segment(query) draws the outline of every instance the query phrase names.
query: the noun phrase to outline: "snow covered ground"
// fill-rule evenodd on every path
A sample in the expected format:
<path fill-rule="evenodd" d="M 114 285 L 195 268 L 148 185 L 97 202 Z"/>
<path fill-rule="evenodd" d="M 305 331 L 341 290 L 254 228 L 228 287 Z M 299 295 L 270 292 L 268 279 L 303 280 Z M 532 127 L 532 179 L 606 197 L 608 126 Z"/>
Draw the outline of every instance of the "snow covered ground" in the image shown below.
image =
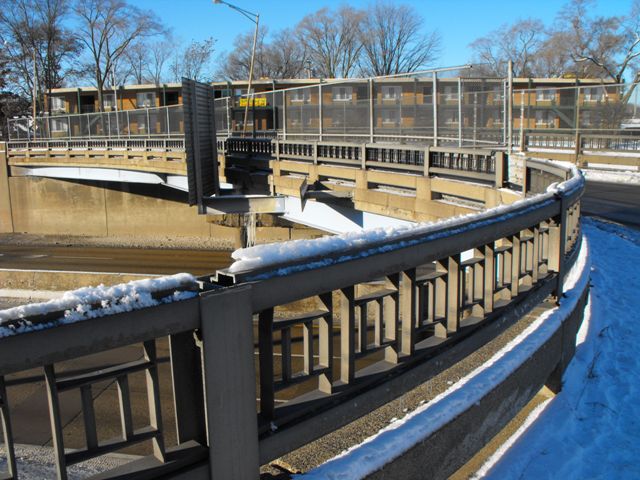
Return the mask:
<path fill-rule="evenodd" d="M 633 322 L 640 308 L 640 300 L 635 291 L 639 284 L 640 232 L 597 221 L 586 219 L 584 223 L 592 268 L 592 295 L 579 336 L 576 356 L 565 374 L 564 390 L 552 400 L 535 410 L 523 429 L 476 474 L 477 478 L 486 477 L 498 479 L 525 478 L 640 478 L 640 468 L 636 460 L 640 451 L 640 411 L 635 407 L 640 394 L 640 361 L 634 353 L 640 340 L 640 331 Z M 349 479 L 362 478 L 407 449 L 411 444 L 433 431 L 440 420 L 449 418 L 466 402 L 474 401 L 474 395 L 511 370 L 524 350 L 544 338 L 551 315 L 531 327 L 488 362 L 442 395 L 368 439 L 300 478 L 305 479 Z M 572 272 L 566 283 L 581 281 L 576 272 Z"/>
<path fill-rule="evenodd" d="M 589 240 L 593 264 L 591 298 L 589 303 L 590 319 L 583 326 L 576 355 L 565 374 L 563 390 L 542 409 L 532 414 L 535 419 L 531 426 L 516 439 L 506 453 L 500 453 L 481 469 L 477 476 L 495 479 L 529 479 L 552 478 L 575 479 L 640 479 L 640 466 L 638 459 L 640 452 L 640 410 L 637 405 L 640 394 L 640 357 L 636 354 L 640 340 L 640 330 L 635 320 L 640 312 L 640 299 L 637 290 L 640 285 L 640 232 L 592 220 L 585 219 L 584 230 Z"/>
<path fill-rule="evenodd" d="M 581 169 L 587 181 L 598 182 L 633 184 L 640 185 L 640 171 L 624 170 L 616 171 L 597 169 L 591 167 L 587 169 Z"/>

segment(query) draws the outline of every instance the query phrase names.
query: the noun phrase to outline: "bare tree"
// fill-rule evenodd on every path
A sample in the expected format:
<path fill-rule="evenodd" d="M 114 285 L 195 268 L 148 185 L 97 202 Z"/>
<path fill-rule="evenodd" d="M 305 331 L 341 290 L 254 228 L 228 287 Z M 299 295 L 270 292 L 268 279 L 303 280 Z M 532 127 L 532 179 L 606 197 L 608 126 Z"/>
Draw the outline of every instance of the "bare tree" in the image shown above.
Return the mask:
<path fill-rule="evenodd" d="M 253 38 L 254 32 L 252 31 L 237 36 L 234 41 L 235 48 L 223 57 L 221 61 L 222 66 L 219 75 L 232 80 L 246 80 L 249 76 L 251 58 L 253 46 Z M 254 75 L 258 78 L 266 76 L 264 70 L 266 52 L 265 51 L 265 39 L 267 35 L 267 28 L 263 26 L 259 26 L 258 35 L 256 41 L 256 50 L 254 66 Z"/>
<path fill-rule="evenodd" d="M 276 33 L 271 42 L 266 42 L 267 28 L 260 28 L 256 46 L 256 55 L 254 67 L 255 74 L 259 78 L 299 78 L 305 70 L 305 53 L 304 48 L 297 39 L 293 31 L 286 29 Z M 235 42 L 235 48 L 223 60 L 223 66 L 220 72 L 221 76 L 231 79 L 247 79 L 249 74 L 251 54 L 252 50 L 253 33 L 248 33 L 239 36 Z"/>
<path fill-rule="evenodd" d="M 512 60 L 514 75 L 518 77 L 526 77 L 535 75 L 535 58 L 545 39 L 545 28 L 541 21 L 536 19 L 518 20 L 514 25 L 503 25 L 498 29 L 474 41 L 470 46 L 474 53 L 472 60 L 476 72 L 486 75 L 503 77 L 507 75 L 508 62 Z"/>
<path fill-rule="evenodd" d="M 148 79 L 157 85 L 163 82 L 165 78 L 165 66 L 169 60 L 173 51 L 175 50 L 175 42 L 171 36 L 167 35 L 166 37 L 160 40 L 153 42 L 149 45 L 149 59 L 147 67 Z"/>
<path fill-rule="evenodd" d="M 569 40 L 567 44 L 573 59 L 580 68 L 582 76 L 589 76 L 600 75 L 609 77 L 618 83 L 622 81 L 627 68 L 637 61 L 640 56 L 640 0 L 635 0 L 628 15 L 592 18 L 589 14 L 593 0 L 572 0 L 565 7 L 558 18 L 567 33 Z"/>
<path fill-rule="evenodd" d="M 114 67 L 114 63 L 121 59 L 132 43 L 143 38 L 152 36 L 161 32 L 161 27 L 155 15 L 149 11 L 144 11 L 121 0 L 77 0 L 74 9 L 80 21 L 81 40 L 86 46 L 91 56 L 90 65 L 98 92 L 98 102 L 100 111 L 104 111 L 103 94 L 103 89 L 110 73 Z"/>
<path fill-rule="evenodd" d="M 298 78 L 302 76 L 305 70 L 306 59 L 306 52 L 303 45 L 297 39 L 293 30 L 289 29 L 285 29 L 276 33 L 273 37 L 272 41 L 266 46 L 263 61 L 262 69 L 264 73 L 263 76 L 274 78 Z"/>
<path fill-rule="evenodd" d="M 42 94 L 62 85 L 66 76 L 74 72 L 75 62 L 81 46 L 71 31 L 63 25 L 69 11 L 67 0 L 0 0 L 0 39 L 3 43 L 3 50 L 7 60 L 8 78 L 21 94 L 29 97 L 35 84 L 39 93 Z M 43 107 L 48 110 L 48 104 Z"/>
<path fill-rule="evenodd" d="M 531 73 L 540 77 L 561 77 L 575 71 L 575 64 L 566 45 L 570 41 L 566 31 L 551 31 L 541 42 L 535 54 L 532 62 Z"/>
<path fill-rule="evenodd" d="M 362 44 L 359 37 L 359 26 L 365 17 L 363 12 L 348 6 L 342 6 L 336 12 L 325 8 L 304 17 L 297 27 L 298 38 L 305 51 L 314 71 L 320 76 L 329 78 L 348 77 L 356 70 L 362 48 Z"/>
<path fill-rule="evenodd" d="M 422 33 L 423 20 L 415 9 L 410 6 L 388 2 L 379 1 L 370 7 L 363 19 L 360 31 L 360 40 L 363 50 L 360 64 L 362 72 L 366 75 L 381 76 L 415 71 L 431 63 L 438 58 L 440 51 L 441 37 L 436 31 Z"/>
<path fill-rule="evenodd" d="M 178 81 L 183 77 L 185 77 L 199 81 L 206 81 L 211 80 L 212 75 L 210 66 L 215 46 L 215 40 L 211 37 L 199 42 L 194 40 L 183 50 L 176 52 L 171 61 L 170 69 L 175 80 Z"/>
<path fill-rule="evenodd" d="M 138 41 L 132 44 L 125 51 L 123 58 L 128 78 L 130 77 L 135 84 L 142 84 L 146 82 L 146 74 L 149 61 L 149 48 L 145 41 Z"/>

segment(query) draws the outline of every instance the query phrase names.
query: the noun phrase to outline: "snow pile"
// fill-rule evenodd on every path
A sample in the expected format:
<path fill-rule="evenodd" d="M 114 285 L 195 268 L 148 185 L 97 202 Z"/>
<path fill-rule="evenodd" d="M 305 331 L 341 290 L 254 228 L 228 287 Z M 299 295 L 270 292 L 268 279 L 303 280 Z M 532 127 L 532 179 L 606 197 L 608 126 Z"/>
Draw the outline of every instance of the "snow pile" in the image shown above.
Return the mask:
<path fill-rule="evenodd" d="M 565 287 L 565 298 L 560 306 L 547 311 L 488 361 L 431 401 L 401 419 L 394 422 L 363 442 L 306 474 L 294 477 L 309 480 L 347 480 L 364 478 L 399 456 L 468 409 L 470 405 L 477 403 L 518 368 L 554 334 L 576 305 L 588 281 L 590 264 L 587 241 L 582 244 L 580 255 L 566 278 Z"/>
<path fill-rule="evenodd" d="M 636 407 L 640 395 L 640 358 L 637 354 L 637 347 L 640 342 L 640 330 L 634 320 L 640 308 L 638 261 L 640 257 L 640 232 L 587 218 L 584 222 L 584 231 L 588 238 L 594 267 L 591 275 L 590 322 L 583 324 L 576 356 L 565 373 L 563 391 L 549 402 L 544 410 L 531 415 L 532 426 L 514 439 L 511 448 L 505 453 L 499 451 L 477 475 L 496 479 L 513 478 L 525 479 L 558 478 L 572 479 L 595 478 L 640 479 L 640 465 L 637 460 L 640 453 L 640 410 Z"/>
<path fill-rule="evenodd" d="M 72 323 L 91 318 L 95 318 L 104 316 L 186 299 L 195 296 L 196 292 L 188 291 L 178 291 L 191 288 L 196 285 L 195 277 L 186 273 L 181 273 L 176 275 L 133 281 L 109 287 L 102 285 L 95 287 L 86 287 L 66 292 L 59 298 L 45 302 L 29 304 L 0 311 L 0 337 L 51 327 L 53 323 Z M 29 320 L 34 317 L 52 315 L 61 314 L 55 318 L 48 318 L 42 323 L 35 323 Z M 152 294 L 171 290 L 175 292 L 158 300 Z"/>
<path fill-rule="evenodd" d="M 583 173 L 587 181 L 594 182 L 616 183 L 640 185 L 640 172 L 634 171 L 606 171 L 590 169 L 583 169 Z"/>
<path fill-rule="evenodd" d="M 438 222 L 429 222 L 389 227 L 381 227 L 310 240 L 299 240 L 261 245 L 235 250 L 232 255 L 234 262 L 227 271 L 234 273 L 260 269 L 278 264 L 318 259 L 314 262 L 294 269 L 290 268 L 281 270 L 278 275 L 289 273 L 303 269 L 316 268 L 351 259 L 397 249 L 469 230 L 484 225 L 505 221 L 513 216 L 523 213 L 522 209 L 529 211 L 543 206 L 555 196 L 568 193 L 580 187 L 584 181 L 582 174 L 574 165 L 566 162 L 552 162 L 543 160 L 539 162 L 567 168 L 571 173 L 571 179 L 549 189 L 546 193 L 520 200 L 510 205 L 501 205 L 486 211 L 449 218 Z M 328 255 L 360 248 L 362 251 L 355 255 L 346 255 L 337 259 L 325 257 Z"/>

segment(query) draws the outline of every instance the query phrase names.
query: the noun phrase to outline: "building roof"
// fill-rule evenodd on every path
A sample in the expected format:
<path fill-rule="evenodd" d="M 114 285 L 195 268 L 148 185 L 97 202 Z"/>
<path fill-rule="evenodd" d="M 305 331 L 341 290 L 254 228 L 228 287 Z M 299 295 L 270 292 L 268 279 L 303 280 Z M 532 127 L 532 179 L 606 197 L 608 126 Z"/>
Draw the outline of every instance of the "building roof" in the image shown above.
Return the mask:
<path fill-rule="evenodd" d="M 182 87 L 182 83 L 164 83 L 162 84 L 148 84 L 126 85 L 117 87 L 118 90 L 154 90 L 164 88 L 176 88 L 178 89 Z M 93 86 L 86 87 L 72 87 L 56 88 L 51 90 L 51 94 L 64 93 L 75 93 L 79 91 L 84 92 L 98 92 L 97 88 Z M 109 92 L 113 91 L 113 86 L 105 89 L 102 91 Z"/>
<path fill-rule="evenodd" d="M 514 84 L 557 86 L 593 85 L 614 84 L 613 80 L 587 78 L 588 79 L 564 78 L 524 78 L 520 77 L 513 79 Z M 321 83 L 361 83 L 368 82 L 368 79 L 361 78 L 327 79 L 314 78 L 298 79 L 262 79 L 252 81 L 253 86 L 261 86 L 286 85 L 291 87 L 313 85 Z M 163 84 L 143 84 L 119 86 L 117 90 L 132 90 L 136 91 L 155 90 L 163 88 L 178 89 L 182 87 L 182 83 L 165 83 Z M 97 87 L 69 87 L 52 89 L 51 94 L 57 94 L 84 92 L 97 92 Z M 214 88 L 243 87 L 248 85 L 248 80 L 234 80 L 232 81 L 222 81 L 210 82 Z M 377 82 L 402 83 L 415 81 L 414 77 L 396 77 L 385 79 L 376 79 Z M 464 82 L 482 81 L 501 82 L 505 79 L 492 78 L 464 77 Z M 452 78 L 444 77 L 437 80 L 442 81 L 457 81 L 458 77 Z M 106 88 L 105 92 L 113 91 L 113 88 Z"/>

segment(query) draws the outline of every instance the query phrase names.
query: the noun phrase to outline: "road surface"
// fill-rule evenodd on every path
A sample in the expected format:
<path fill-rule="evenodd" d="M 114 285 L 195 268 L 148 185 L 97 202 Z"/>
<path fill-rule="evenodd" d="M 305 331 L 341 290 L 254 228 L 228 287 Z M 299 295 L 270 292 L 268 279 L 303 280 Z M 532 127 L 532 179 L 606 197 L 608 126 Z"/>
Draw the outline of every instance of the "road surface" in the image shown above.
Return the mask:
<path fill-rule="evenodd" d="M 231 262 L 230 251 L 189 250 L 175 250 L 142 248 L 120 248 L 49 246 L 32 246 L 0 245 L 0 269 L 21 269 L 104 272 L 151 274 L 170 274 L 185 272 L 200 275 L 211 273 L 218 269 L 229 266 Z"/>
<path fill-rule="evenodd" d="M 587 182 L 586 191 L 582 199 L 581 206 L 582 214 L 599 217 L 636 228 L 640 228 L 640 185 L 597 182 Z"/>

